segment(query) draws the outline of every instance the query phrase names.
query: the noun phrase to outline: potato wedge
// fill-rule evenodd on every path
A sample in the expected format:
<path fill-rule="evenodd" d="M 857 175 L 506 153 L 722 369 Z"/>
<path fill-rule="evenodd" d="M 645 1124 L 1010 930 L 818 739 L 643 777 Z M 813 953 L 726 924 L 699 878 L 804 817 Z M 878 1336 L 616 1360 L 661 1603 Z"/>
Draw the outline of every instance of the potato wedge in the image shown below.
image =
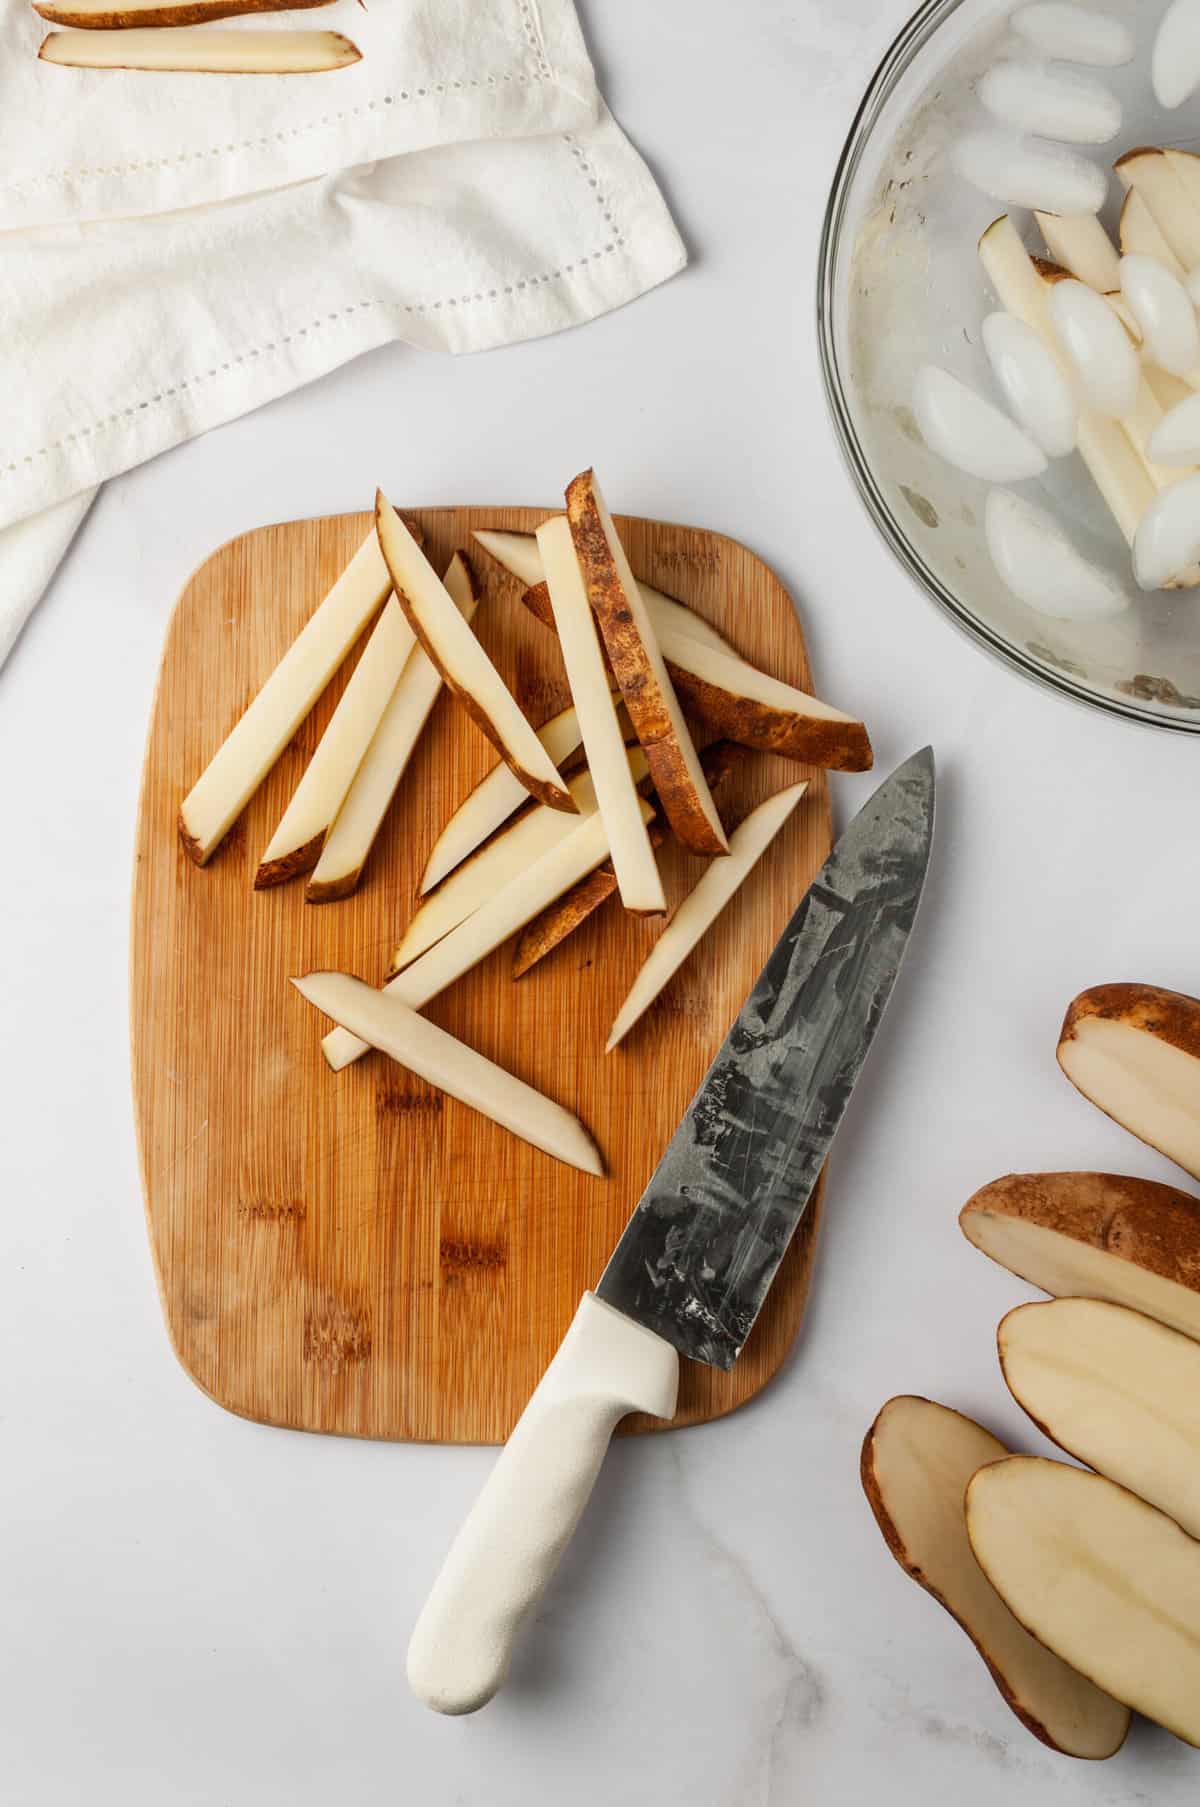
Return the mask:
<path fill-rule="evenodd" d="M 521 978 L 589 919 L 617 890 L 616 874 L 610 862 L 606 862 L 528 923 L 517 939 L 513 962 L 513 979 Z M 701 762 L 712 793 L 719 806 L 721 792 L 728 778 L 746 756 L 746 750 L 734 742 L 720 741 L 710 744 L 701 755 Z M 658 823 L 651 823 L 646 830 L 655 849 L 667 838 Z"/>
<path fill-rule="evenodd" d="M 48 33 L 37 52 L 43 62 L 81 69 L 114 69 L 257 75 L 331 72 L 361 61 L 361 51 L 349 38 L 336 31 L 259 31 L 181 26 L 174 29 L 67 30 Z"/>
<path fill-rule="evenodd" d="M 291 981 L 300 994 L 326 1015 L 426 1081 L 556 1159 L 600 1178 L 604 1167 L 592 1138 L 573 1114 L 399 1001 L 342 972 L 315 972 Z"/>
<path fill-rule="evenodd" d="M 541 557 L 537 547 L 536 535 L 475 529 L 474 537 L 524 588 L 536 591 L 536 600 L 529 605 L 540 618 L 552 623 Z M 735 657 L 740 657 L 719 630 L 688 606 L 639 579 L 638 588 L 657 632 L 670 628 Z"/>
<path fill-rule="evenodd" d="M 1099 986 L 1080 994 L 1069 1007 L 1058 1043 L 1058 1063 L 1071 1082 L 1106 1114 L 1200 1179 L 1200 1000 L 1151 985 L 1122 983 Z"/>
<path fill-rule="evenodd" d="M 1061 1298 L 1046 1304 L 1025 1304 L 1008 1313 L 998 1326 L 997 1343 L 1003 1377 L 1016 1400 L 1047 1437 L 1076 1458 L 1166 1512 L 1192 1536 L 1200 1539 L 1200 1346 L 1190 1338 L 1126 1307 L 1092 1299 Z"/>
<path fill-rule="evenodd" d="M 1109 1694 L 1166 1727 L 1188 1743 L 1200 1745 L 1200 1546 L 1165 1514 L 1104 1477 L 1043 1458 L 1011 1456 L 980 1469 L 966 1487 L 967 1529 L 974 1554 L 994 1587 L 1030 1633 Z"/>
<path fill-rule="evenodd" d="M 604 1052 L 611 1052 L 625 1037 L 671 979 L 736 892 L 800 802 L 808 787 L 805 780 L 767 798 L 747 816 L 729 839 L 729 857 L 708 867 L 669 921 L 637 975 L 612 1025 Z"/>
<path fill-rule="evenodd" d="M 376 530 L 398 601 L 422 646 L 448 686 L 531 794 L 552 808 L 575 814 L 575 806 L 557 769 L 510 690 L 415 541 L 382 492 L 376 492 Z"/>
<path fill-rule="evenodd" d="M 306 885 L 307 903 L 333 902 L 354 892 L 380 828 L 442 687 L 442 676 L 420 647 L 414 645 L 336 816 L 323 841 L 320 857 Z M 444 579 L 446 588 L 468 623 L 472 621 L 481 596 L 473 569 L 462 551 L 454 553 Z M 503 764 L 500 768 L 518 789 L 521 799 L 529 795 Z"/>
<path fill-rule="evenodd" d="M 670 624 L 661 629 L 659 643 L 667 671 L 679 699 L 689 714 L 714 734 L 758 750 L 769 751 L 826 769 L 859 771 L 871 768 L 874 756 L 864 723 L 761 671 L 738 656 L 699 643 Z M 525 590 L 522 601 L 538 619 L 553 627 L 553 618 L 544 584 Z"/>
<path fill-rule="evenodd" d="M 197 25 L 239 15 L 307 9 L 331 3 L 331 0 L 118 0 L 61 0 L 33 0 L 34 10 L 49 23 L 80 29 L 104 29 L 117 30 L 138 27 L 154 28 Z"/>
<path fill-rule="evenodd" d="M 606 860 L 609 848 L 599 813 L 575 820 L 574 831 L 500 890 L 383 988 L 416 1011 L 488 956 L 550 902 Z M 339 1027 L 324 1037 L 321 1048 L 329 1065 L 337 1072 L 369 1051 L 366 1041 Z M 648 821 L 654 812 L 647 802 L 641 805 Z"/>
<path fill-rule="evenodd" d="M 1120 256 L 1096 215 L 1063 216 L 1037 211 L 1035 217 L 1051 258 L 1076 277 L 1101 293 L 1111 293 L 1120 290 Z"/>
<path fill-rule="evenodd" d="M 1130 1712 L 1038 1642 L 1020 1624 L 991 1585 L 973 1555 L 967 1535 L 964 1506 L 965 1487 L 978 1469 L 1009 1454 L 1003 1444 L 971 1419 L 922 1397 L 898 1396 L 886 1402 L 864 1440 L 860 1468 L 863 1490 L 885 1540 L 898 1564 L 953 1617 L 978 1650 L 1007 1705 L 1033 1735 L 1053 1749 L 1079 1758 L 1104 1759 L 1119 1749 L 1128 1729 Z"/>
<path fill-rule="evenodd" d="M 982 1188 L 963 1207 L 958 1222 L 968 1240 L 997 1263 L 1054 1296 L 1102 1299 L 1140 1311 L 1200 1341 L 1200 1201 L 1176 1189 L 1153 1181 L 1097 1172 L 1008 1175 Z"/>
<path fill-rule="evenodd" d="M 1114 170 L 1125 189 L 1135 189 L 1141 196 L 1180 265 L 1190 272 L 1200 261 L 1200 206 L 1178 168 L 1163 150 L 1153 147 L 1137 147 L 1115 161 Z"/>
<path fill-rule="evenodd" d="M 205 864 L 271 768 L 374 614 L 381 609 L 393 585 L 373 530 L 297 636 L 216 753 L 181 805 L 178 828 L 186 852 L 199 865 Z"/>
<path fill-rule="evenodd" d="M 636 778 L 626 753 L 618 698 L 611 691 L 604 653 L 568 522 L 560 516 L 542 524 L 536 537 L 546 575 L 558 640 L 578 718 L 589 772 L 610 845 L 611 860 L 625 909 L 642 916 L 666 913 L 666 897 L 654 853 L 639 806 Z"/>
<path fill-rule="evenodd" d="M 573 479 L 567 490 L 567 512 L 574 544 L 610 660 L 638 738 L 646 752 L 655 789 L 674 833 L 693 852 L 716 855 L 728 852 L 727 840 L 700 766 L 699 758 L 663 660 L 658 640 L 595 477 L 590 469 Z"/>

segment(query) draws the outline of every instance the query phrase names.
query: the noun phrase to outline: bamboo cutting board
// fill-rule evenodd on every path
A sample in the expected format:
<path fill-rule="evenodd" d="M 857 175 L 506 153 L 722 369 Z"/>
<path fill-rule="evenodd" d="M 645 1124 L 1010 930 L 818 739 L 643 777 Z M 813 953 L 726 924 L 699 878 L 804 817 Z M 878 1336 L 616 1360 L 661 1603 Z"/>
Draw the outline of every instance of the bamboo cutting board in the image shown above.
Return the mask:
<path fill-rule="evenodd" d="M 430 1017 L 578 1114 L 607 1160 L 604 1181 L 564 1168 L 376 1054 L 334 1076 L 318 1051 L 326 1024 L 286 982 L 288 975 L 331 966 L 380 982 L 407 916 L 429 851 L 444 820 L 496 757 L 453 698 L 440 697 L 354 897 L 334 904 L 306 905 L 302 882 L 255 894 L 254 869 L 345 683 L 341 672 L 205 870 L 193 866 L 178 843 L 175 818 L 182 797 L 370 527 L 366 513 L 265 527 L 221 547 L 187 583 L 169 626 L 148 742 L 138 825 L 132 931 L 131 1012 L 134 1096 L 149 1230 L 170 1339 L 186 1371 L 218 1404 L 254 1420 L 295 1428 L 403 1440 L 492 1443 L 506 1438 L 585 1291 L 594 1282 L 723 1036 L 831 842 L 823 774 L 714 929 L 621 1048 L 605 1057 L 606 1031 L 659 925 L 627 916 L 613 900 L 519 983 L 511 981 L 511 949 L 505 947 L 428 1007 Z M 622 519 L 620 528 L 637 574 L 695 606 L 757 664 L 808 689 L 805 646 L 788 594 L 766 566 L 737 542 L 697 529 Z M 685 1362 L 678 1425 L 719 1416 L 756 1393 L 784 1359 L 803 1312 L 819 1218 L 818 1196 L 790 1250 L 749 1344 L 731 1375 Z M 570 700 L 553 636 L 519 605 L 519 586 L 476 547 L 471 557 L 484 587 L 475 629 L 536 722 Z M 480 508 L 412 510 L 439 570 L 479 525 L 532 531 L 546 511 Z M 752 753 L 721 798 L 743 806 L 805 773 L 792 762 Z M 663 850 L 669 898 L 674 905 L 702 865 L 671 844 Z"/>

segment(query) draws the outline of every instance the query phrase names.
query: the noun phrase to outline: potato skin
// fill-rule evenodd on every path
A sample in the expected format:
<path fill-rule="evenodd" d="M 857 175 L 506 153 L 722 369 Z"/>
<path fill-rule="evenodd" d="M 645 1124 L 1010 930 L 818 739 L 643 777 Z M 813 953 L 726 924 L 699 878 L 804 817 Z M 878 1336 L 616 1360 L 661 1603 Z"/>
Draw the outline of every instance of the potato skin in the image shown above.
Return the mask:
<path fill-rule="evenodd" d="M 966 1202 L 958 1218 L 967 1240 L 974 1242 L 967 1224 L 973 1210 L 1022 1219 L 1128 1262 L 1162 1278 L 1200 1293 L 1200 1200 L 1169 1185 L 1151 1180 L 1095 1171 L 1009 1174 L 981 1188 Z"/>
<path fill-rule="evenodd" d="M 1068 1007 L 1059 1038 L 1059 1046 L 1075 1038 L 1078 1025 L 1089 1018 L 1121 1022 L 1136 1030 L 1158 1037 L 1195 1058 L 1200 1059 L 1200 1001 L 1187 995 L 1144 983 L 1125 982 L 1100 985 L 1081 992 Z"/>

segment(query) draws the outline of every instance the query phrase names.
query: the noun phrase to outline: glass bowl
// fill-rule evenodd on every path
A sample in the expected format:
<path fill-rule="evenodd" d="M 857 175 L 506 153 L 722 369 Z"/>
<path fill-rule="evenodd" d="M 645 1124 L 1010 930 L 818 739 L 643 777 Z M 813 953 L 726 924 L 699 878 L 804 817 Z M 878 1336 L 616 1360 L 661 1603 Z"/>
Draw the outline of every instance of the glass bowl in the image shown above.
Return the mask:
<path fill-rule="evenodd" d="M 991 563 L 982 528 L 987 485 L 943 462 L 923 444 L 910 404 L 914 371 L 925 362 L 939 363 L 995 401 L 1000 400 L 981 344 L 980 323 L 997 305 L 975 254 L 978 237 L 995 217 L 1008 210 L 1028 249 L 1046 254 L 1031 213 L 1004 206 L 969 187 L 950 168 L 948 148 L 961 129 L 987 123 L 973 87 L 998 53 L 1019 48 L 1006 23 L 1012 5 L 979 0 L 927 0 L 889 48 L 858 109 L 836 172 L 819 250 L 818 323 L 824 379 L 840 443 L 867 509 L 901 563 L 959 626 L 1028 677 L 1112 714 L 1180 732 L 1200 733 L 1200 590 L 1138 592 L 1127 546 L 1077 454 L 1052 461 L 1043 477 L 1014 487 L 1052 510 L 1083 554 L 1121 579 L 1132 606 L 1101 623 L 1047 618 L 1024 605 L 1005 587 Z M 1095 8 L 1125 19 L 1137 35 L 1135 60 L 1126 68 L 1087 71 L 1116 90 L 1124 111 L 1121 133 L 1108 145 L 1079 148 L 1109 174 L 1109 198 L 1102 219 L 1114 235 L 1122 191 L 1110 167 L 1120 152 L 1141 144 L 1200 146 L 1200 96 L 1172 114 L 1158 107 L 1149 82 L 1150 49 L 1167 0 L 1090 1 Z"/>

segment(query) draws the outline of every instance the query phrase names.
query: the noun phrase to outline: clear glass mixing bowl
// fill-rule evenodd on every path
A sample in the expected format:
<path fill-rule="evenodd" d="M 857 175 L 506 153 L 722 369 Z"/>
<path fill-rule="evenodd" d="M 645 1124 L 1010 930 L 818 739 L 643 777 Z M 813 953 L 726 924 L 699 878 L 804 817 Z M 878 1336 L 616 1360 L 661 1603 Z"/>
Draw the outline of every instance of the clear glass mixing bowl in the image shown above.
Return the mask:
<path fill-rule="evenodd" d="M 968 187 L 949 167 L 948 149 L 958 131 L 986 123 L 973 86 L 999 52 L 1019 50 L 1006 22 L 1012 7 L 983 0 L 928 0 L 892 44 L 861 102 L 836 172 L 821 242 L 818 300 L 820 346 L 826 387 L 841 445 L 868 510 L 902 564 L 956 623 L 1027 676 L 1117 715 L 1181 732 L 1200 733 L 1200 589 L 1140 594 L 1132 577 L 1130 552 L 1077 455 L 1052 461 L 1046 474 L 1018 489 L 1052 509 L 1082 552 L 1123 581 L 1133 607 L 1110 621 L 1088 623 L 1051 620 L 1020 603 L 995 574 L 983 535 L 983 505 L 989 485 L 955 470 L 924 447 L 909 405 L 914 372 L 923 362 L 936 362 L 998 401 L 978 329 L 996 305 L 974 250 L 981 232 L 1005 207 Z M 1112 85 L 1125 109 L 1122 131 L 1109 145 L 1082 149 L 1111 176 L 1104 222 L 1114 233 L 1122 189 L 1110 166 L 1121 151 L 1144 144 L 1200 148 L 1200 94 L 1173 113 L 1158 108 L 1149 83 L 1150 50 L 1167 0 L 1091 0 L 1095 7 L 1127 21 L 1136 33 L 1137 55 L 1125 69 L 1087 71 Z M 1046 254 L 1036 223 L 1027 210 L 1007 208 L 1029 249 Z"/>

